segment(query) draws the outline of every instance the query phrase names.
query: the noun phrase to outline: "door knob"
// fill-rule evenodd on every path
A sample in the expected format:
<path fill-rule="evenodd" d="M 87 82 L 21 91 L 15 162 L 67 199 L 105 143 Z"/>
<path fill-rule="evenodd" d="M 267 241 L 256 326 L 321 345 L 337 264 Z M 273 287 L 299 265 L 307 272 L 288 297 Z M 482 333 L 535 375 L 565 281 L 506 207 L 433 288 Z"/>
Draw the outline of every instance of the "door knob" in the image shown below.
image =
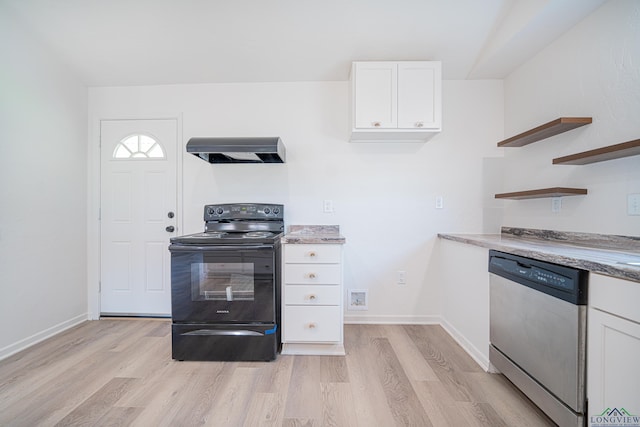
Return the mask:
<path fill-rule="evenodd" d="M 174 218 L 175 215 L 174 212 L 170 211 L 170 213 L 169 211 L 167 215 L 168 217 L 169 218 Z"/>
<path fill-rule="evenodd" d="M 173 226 L 168 226 L 164 229 L 168 232 L 173 232 L 175 231 L 175 227 Z"/>

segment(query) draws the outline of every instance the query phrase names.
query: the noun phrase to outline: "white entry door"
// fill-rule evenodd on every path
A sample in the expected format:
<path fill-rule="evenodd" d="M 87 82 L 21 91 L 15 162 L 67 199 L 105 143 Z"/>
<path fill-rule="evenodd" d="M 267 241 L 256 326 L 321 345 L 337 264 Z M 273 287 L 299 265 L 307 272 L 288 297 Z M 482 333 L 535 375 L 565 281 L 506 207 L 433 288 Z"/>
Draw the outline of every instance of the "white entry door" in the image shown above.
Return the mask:
<path fill-rule="evenodd" d="M 101 121 L 101 271 L 101 315 L 170 316 L 171 308 L 169 238 L 175 234 L 176 221 L 176 169 L 177 121 L 170 119 L 157 120 L 107 120 Z"/>

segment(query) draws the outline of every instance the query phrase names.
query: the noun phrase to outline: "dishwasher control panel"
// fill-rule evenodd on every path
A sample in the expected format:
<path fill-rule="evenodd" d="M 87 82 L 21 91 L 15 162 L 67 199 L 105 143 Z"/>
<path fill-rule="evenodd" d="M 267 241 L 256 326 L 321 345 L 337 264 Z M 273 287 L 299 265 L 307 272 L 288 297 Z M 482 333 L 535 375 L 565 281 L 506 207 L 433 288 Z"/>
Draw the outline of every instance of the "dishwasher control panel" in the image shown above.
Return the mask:
<path fill-rule="evenodd" d="M 532 279 L 545 284 L 562 288 L 570 290 L 574 289 L 575 283 L 573 279 L 564 276 L 557 273 L 552 272 L 536 267 L 531 267 L 531 277 Z"/>
<path fill-rule="evenodd" d="M 586 305 L 587 293 L 587 279 L 588 275 L 586 271 L 543 261 L 527 258 L 512 254 L 491 250 L 489 254 L 489 272 L 508 278 L 526 286 L 536 289 L 575 304 Z"/>

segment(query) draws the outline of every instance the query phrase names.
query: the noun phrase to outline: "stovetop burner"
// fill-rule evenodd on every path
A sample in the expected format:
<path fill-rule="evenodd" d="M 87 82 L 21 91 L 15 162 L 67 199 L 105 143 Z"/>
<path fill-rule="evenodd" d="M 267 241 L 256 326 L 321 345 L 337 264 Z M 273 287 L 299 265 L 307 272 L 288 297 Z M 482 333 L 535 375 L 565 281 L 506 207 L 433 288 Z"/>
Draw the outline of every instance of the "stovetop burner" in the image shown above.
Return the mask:
<path fill-rule="evenodd" d="M 185 243 L 190 242 L 194 243 L 198 243 L 205 242 L 211 240 L 220 240 L 224 238 L 229 234 L 225 232 L 203 232 L 187 235 L 174 237 L 169 240 L 173 243 L 178 242 Z"/>
<path fill-rule="evenodd" d="M 229 234 L 227 232 L 209 231 L 210 232 L 197 233 L 190 235 L 189 236 L 189 237 L 197 239 L 217 239 L 224 238 L 224 237 Z"/>
<path fill-rule="evenodd" d="M 243 239 L 244 238 L 265 238 L 270 237 L 274 235 L 274 233 L 267 231 L 252 231 L 242 234 Z"/>

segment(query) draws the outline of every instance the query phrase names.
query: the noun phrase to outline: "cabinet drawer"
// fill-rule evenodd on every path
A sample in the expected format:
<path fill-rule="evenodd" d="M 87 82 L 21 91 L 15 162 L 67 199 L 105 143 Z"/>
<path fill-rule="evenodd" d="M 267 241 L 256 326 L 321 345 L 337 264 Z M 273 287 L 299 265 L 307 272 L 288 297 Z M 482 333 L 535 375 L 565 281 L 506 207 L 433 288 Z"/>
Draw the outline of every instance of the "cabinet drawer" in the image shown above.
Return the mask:
<path fill-rule="evenodd" d="M 315 307 L 301 306 L 284 306 L 285 324 L 283 335 L 283 342 L 340 342 L 342 338 L 341 306 L 319 306 Z"/>
<path fill-rule="evenodd" d="M 341 284 L 341 266 L 338 264 L 285 264 L 284 279 L 284 284 Z"/>
<path fill-rule="evenodd" d="M 640 285 L 639 283 L 612 277 L 591 273 L 589 279 L 589 303 L 591 307 L 604 311 L 635 322 L 640 324 L 640 312 L 637 305 L 640 298 Z"/>
<path fill-rule="evenodd" d="M 285 247 L 285 263 L 341 263 L 341 245 L 333 245 L 321 244 L 317 245 L 305 244 L 286 244 Z"/>
<path fill-rule="evenodd" d="M 309 305 L 313 306 L 320 305 L 340 305 L 341 301 L 341 287 L 338 285 L 322 285 L 318 286 L 300 285 L 286 285 L 284 293 L 284 305 Z"/>

